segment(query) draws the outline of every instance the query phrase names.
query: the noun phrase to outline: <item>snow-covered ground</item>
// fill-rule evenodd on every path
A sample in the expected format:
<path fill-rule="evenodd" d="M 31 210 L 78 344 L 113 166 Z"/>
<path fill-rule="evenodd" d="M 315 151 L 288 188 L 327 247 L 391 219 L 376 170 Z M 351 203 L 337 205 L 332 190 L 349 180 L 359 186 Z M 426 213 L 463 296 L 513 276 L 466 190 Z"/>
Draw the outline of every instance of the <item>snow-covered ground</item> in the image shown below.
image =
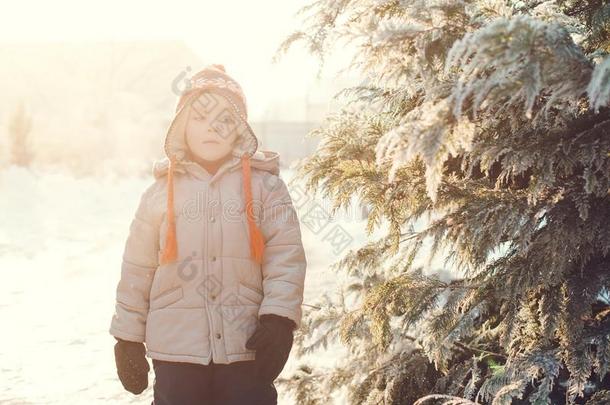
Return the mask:
<path fill-rule="evenodd" d="M 74 178 L 67 174 L 34 172 L 12 166 L 0 171 L 0 271 L 3 277 L 0 286 L 0 404 L 151 404 L 154 372 L 149 373 L 149 388 L 138 397 L 124 391 L 116 375 L 113 352 L 114 338 L 107 332 L 114 310 L 115 289 L 120 275 L 120 262 L 127 232 L 140 195 L 152 179 L 148 178 L 120 178 L 110 175 L 103 178 Z M 337 238 L 331 238 L 333 227 L 353 239 L 344 249 L 360 246 L 365 239 L 364 224 L 358 212 L 354 211 L 332 221 L 319 232 L 314 226 L 301 224 L 308 262 L 304 303 L 311 303 L 324 292 L 332 292 L 341 279 L 327 269 L 346 250 L 337 251 Z M 300 216 L 304 217 L 313 203 L 319 203 L 321 210 L 327 211 L 331 206 L 301 194 L 295 187 L 291 192 Z M 315 364 L 332 365 L 339 355 L 335 357 L 325 355 L 313 360 Z M 281 376 L 289 375 L 299 360 L 292 355 Z M 280 404 L 292 404 L 278 385 Z M 288 181 L 292 174 L 287 169 L 281 176 Z M 306 198 L 310 200 L 308 204 L 300 206 Z"/>

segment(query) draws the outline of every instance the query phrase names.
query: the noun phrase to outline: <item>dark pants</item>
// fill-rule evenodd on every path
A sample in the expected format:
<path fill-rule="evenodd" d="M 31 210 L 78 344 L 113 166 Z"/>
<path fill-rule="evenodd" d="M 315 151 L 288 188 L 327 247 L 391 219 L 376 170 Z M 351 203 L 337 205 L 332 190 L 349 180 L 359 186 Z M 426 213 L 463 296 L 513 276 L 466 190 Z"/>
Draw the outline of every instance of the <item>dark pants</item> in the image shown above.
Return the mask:
<path fill-rule="evenodd" d="M 277 405 L 277 392 L 273 383 L 263 383 L 258 380 L 254 366 L 256 361 L 240 361 L 228 364 L 217 364 L 212 362 L 208 365 L 197 364 L 182 362 L 171 362 L 152 359 L 155 374 L 154 387 L 154 400 L 151 405 Z"/>

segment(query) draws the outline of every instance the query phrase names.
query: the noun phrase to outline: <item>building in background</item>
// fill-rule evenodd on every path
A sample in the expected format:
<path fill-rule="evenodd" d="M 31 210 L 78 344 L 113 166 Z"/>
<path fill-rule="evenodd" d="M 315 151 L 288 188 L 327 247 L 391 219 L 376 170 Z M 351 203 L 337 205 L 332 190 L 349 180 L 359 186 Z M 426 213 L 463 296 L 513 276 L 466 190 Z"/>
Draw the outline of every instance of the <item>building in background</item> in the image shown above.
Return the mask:
<path fill-rule="evenodd" d="M 333 96 L 344 88 L 355 84 L 355 79 L 344 75 L 340 77 L 321 78 L 312 85 L 304 97 L 293 97 L 287 96 L 285 100 L 276 101 L 268 105 L 261 119 L 250 123 L 252 127 L 259 137 L 262 143 L 262 148 L 274 150 L 280 153 L 282 166 L 287 167 L 296 160 L 309 156 L 317 149 L 319 138 L 307 137 L 308 133 L 323 124 L 325 117 L 336 109 L 337 105 L 333 101 Z"/>

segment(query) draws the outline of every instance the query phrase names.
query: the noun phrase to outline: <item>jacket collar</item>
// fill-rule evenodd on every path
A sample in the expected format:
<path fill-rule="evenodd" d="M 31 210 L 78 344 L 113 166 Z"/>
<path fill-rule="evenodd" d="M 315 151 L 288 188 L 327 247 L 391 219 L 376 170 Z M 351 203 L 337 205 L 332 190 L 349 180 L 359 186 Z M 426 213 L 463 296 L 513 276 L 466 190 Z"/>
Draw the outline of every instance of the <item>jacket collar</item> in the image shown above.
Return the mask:
<path fill-rule="evenodd" d="M 222 164 L 214 175 L 208 172 L 199 164 L 189 159 L 178 160 L 174 170 L 179 173 L 187 173 L 198 179 L 204 180 L 208 180 L 210 184 L 216 183 L 225 173 L 229 173 L 235 170 L 239 170 L 241 159 L 235 152 L 231 159 Z M 254 153 L 250 159 L 250 166 L 267 172 L 275 175 L 279 175 L 279 155 L 276 151 L 259 150 Z M 152 170 L 153 175 L 157 179 L 167 175 L 167 171 L 169 164 L 169 158 L 165 157 L 154 162 Z"/>

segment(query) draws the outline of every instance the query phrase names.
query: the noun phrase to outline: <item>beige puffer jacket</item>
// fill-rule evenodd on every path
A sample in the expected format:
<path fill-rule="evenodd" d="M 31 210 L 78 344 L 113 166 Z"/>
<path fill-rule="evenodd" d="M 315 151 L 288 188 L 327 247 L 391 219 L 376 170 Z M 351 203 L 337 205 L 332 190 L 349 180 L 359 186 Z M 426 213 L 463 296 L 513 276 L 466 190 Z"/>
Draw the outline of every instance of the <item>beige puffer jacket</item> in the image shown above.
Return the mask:
<path fill-rule="evenodd" d="M 279 154 L 269 151 L 258 151 L 251 156 L 251 187 L 257 222 L 265 241 L 264 260 L 261 265 L 251 259 L 242 183 L 243 177 L 237 153 L 212 176 L 197 163 L 183 158 L 174 171 L 174 207 L 177 238 L 179 248 L 177 261 L 160 265 L 161 252 L 164 248 L 166 228 L 167 174 L 168 159 L 156 162 L 153 171 L 156 180 L 143 193 L 130 228 L 124 251 L 120 279 L 116 292 L 116 307 L 109 331 L 113 336 L 127 340 L 146 343 L 147 356 L 153 359 L 209 364 L 212 359 L 216 364 L 255 359 L 255 351 L 246 348 L 245 344 L 256 328 L 258 315 L 271 313 L 287 317 L 300 326 L 306 263 L 299 222 L 286 184 L 279 176 Z M 170 141 L 181 143 L 179 138 Z"/>

